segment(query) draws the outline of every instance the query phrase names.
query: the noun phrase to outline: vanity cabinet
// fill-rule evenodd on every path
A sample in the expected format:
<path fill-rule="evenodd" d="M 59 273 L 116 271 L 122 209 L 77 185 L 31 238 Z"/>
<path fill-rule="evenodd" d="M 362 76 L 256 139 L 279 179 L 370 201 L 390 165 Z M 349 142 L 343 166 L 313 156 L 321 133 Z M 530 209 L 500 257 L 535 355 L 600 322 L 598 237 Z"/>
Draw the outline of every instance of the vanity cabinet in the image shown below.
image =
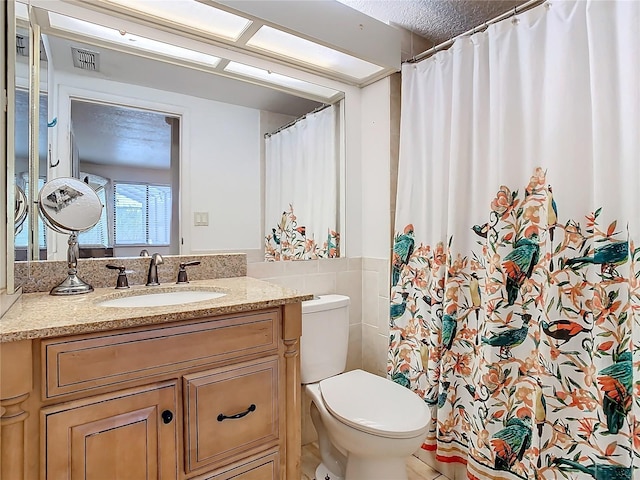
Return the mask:
<path fill-rule="evenodd" d="M 7 362 L 21 361 L 28 378 L 12 373 L 11 386 L 1 379 L 0 401 L 2 426 L 17 423 L 19 427 L 1 434 L 2 459 L 0 475 L 5 480 L 21 479 L 198 480 L 279 480 L 300 478 L 300 388 L 298 343 L 301 330 L 301 310 L 299 302 L 253 311 L 211 316 L 157 324 L 7 343 L 1 352 L 2 372 L 11 372 Z M 23 467 L 23 471 L 15 470 L 17 464 Z"/>

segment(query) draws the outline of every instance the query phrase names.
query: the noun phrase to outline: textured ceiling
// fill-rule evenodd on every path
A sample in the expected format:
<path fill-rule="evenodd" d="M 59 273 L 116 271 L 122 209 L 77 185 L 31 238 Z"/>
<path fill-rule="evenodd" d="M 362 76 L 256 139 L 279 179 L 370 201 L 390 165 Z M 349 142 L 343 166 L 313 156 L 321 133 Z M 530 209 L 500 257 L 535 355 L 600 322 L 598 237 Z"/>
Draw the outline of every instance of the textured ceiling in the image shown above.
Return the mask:
<path fill-rule="evenodd" d="M 394 24 L 411 31 L 423 37 L 433 44 L 438 44 L 465 32 L 525 2 L 525 0 L 338 0 L 342 3 L 385 23 Z"/>
<path fill-rule="evenodd" d="M 71 115 L 75 140 L 80 154 L 81 161 L 118 166 L 160 169 L 169 169 L 171 158 L 171 125 L 164 114 L 125 107 L 71 100 Z"/>

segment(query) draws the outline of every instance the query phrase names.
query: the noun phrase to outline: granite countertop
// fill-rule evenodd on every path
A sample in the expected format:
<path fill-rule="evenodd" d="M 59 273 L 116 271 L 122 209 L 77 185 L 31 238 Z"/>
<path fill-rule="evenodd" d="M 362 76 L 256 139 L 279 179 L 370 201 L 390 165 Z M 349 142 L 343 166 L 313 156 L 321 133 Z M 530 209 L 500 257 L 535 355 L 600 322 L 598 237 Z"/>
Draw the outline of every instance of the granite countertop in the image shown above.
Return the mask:
<path fill-rule="evenodd" d="M 0 342 L 7 342 L 93 332 L 186 320 L 202 317 L 255 310 L 308 300 L 314 296 L 248 277 L 235 277 L 193 281 L 186 285 L 167 284 L 154 287 L 134 286 L 126 290 L 116 290 L 112 288 L 97 288 L 93 293 L 68 296 L 52 296 L 47 293 L 31 293 L 22 295 L 0 320 Z M 144 292 L 151 294 L 172 292 L 178 290 L 197 290 L 222 292 L 224 296 L 214 299 L 177 305 L 150 307 L 132 307 L 120 308 L 100 306 L 100 302 L 118 297 L 129 296 Z"/>

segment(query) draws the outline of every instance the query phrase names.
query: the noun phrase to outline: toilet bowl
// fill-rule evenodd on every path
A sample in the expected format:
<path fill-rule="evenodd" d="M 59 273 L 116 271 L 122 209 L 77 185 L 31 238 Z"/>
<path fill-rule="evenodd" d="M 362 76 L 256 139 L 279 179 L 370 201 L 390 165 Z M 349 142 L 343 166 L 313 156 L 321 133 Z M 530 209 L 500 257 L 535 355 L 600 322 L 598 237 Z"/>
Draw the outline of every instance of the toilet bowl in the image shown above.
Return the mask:
<path fill-rule="evenodd" d="M 303 329 L 301 341 L 301 374 L 305 390 L 312 402 L 311 417 L 317 432 L 322 462 L 316 471 L 316 480 L 407 480 L 405 458 L 418 449 L 426 437 L 431 419 L 429 409 L 421 398 L 406 388 L 382 377 L 360 370 L 354 370 L 343 373 L 346 363 L 346 347 L 348 340 L 348 296 L 328 295 L 303 303 Z"/>

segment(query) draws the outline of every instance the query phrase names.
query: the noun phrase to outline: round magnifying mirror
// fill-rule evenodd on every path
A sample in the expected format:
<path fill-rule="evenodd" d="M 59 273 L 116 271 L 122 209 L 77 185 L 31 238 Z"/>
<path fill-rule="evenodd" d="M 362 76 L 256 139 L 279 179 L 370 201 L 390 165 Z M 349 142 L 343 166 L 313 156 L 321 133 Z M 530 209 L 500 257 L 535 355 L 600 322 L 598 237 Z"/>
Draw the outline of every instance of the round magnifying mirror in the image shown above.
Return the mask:
<path fill-rule="evenodd" d="M 27 200 L 26 196 L 24 192 L 19 186 L 15 185 L 15 190 L 14 197 L 15 201 L 14 212 L 14 233 L 17 234 L 22 230 L 22 226 L 26 218 L 28 210 L 27 204 Z"/>
<path fill-rule="evenodd" d="M 62 283 L 51 290 L 51 295 L 70 295 L 92 292 L 94 288 L 77 276 L 77 264 L 79 256 L 79 248 L 77 242 L 77 233 L 90 229 L 100 220 L 102 205 L 96 192 L 87 184 L 75 178 L 67 177 L 60 177 L 51 180 L 44 185 L 40 191 L 38 200 L 40 215 L 48 226 L 57 232 L 70 234 L 67 258 L 68 262 L 68 277 Z"/>
<path fill-rule="evenodd" d="M 102 205 L 96 192 L 87 184 L 75 178 L 67 177 L 60 177 L 48 181 L 42 188 L 39 195 L 40 212 L 46 223 L 53 229 L 61 233 L 68 233 L 85 231 L 95 226 L 100 219 L 102 209 Z"/>

